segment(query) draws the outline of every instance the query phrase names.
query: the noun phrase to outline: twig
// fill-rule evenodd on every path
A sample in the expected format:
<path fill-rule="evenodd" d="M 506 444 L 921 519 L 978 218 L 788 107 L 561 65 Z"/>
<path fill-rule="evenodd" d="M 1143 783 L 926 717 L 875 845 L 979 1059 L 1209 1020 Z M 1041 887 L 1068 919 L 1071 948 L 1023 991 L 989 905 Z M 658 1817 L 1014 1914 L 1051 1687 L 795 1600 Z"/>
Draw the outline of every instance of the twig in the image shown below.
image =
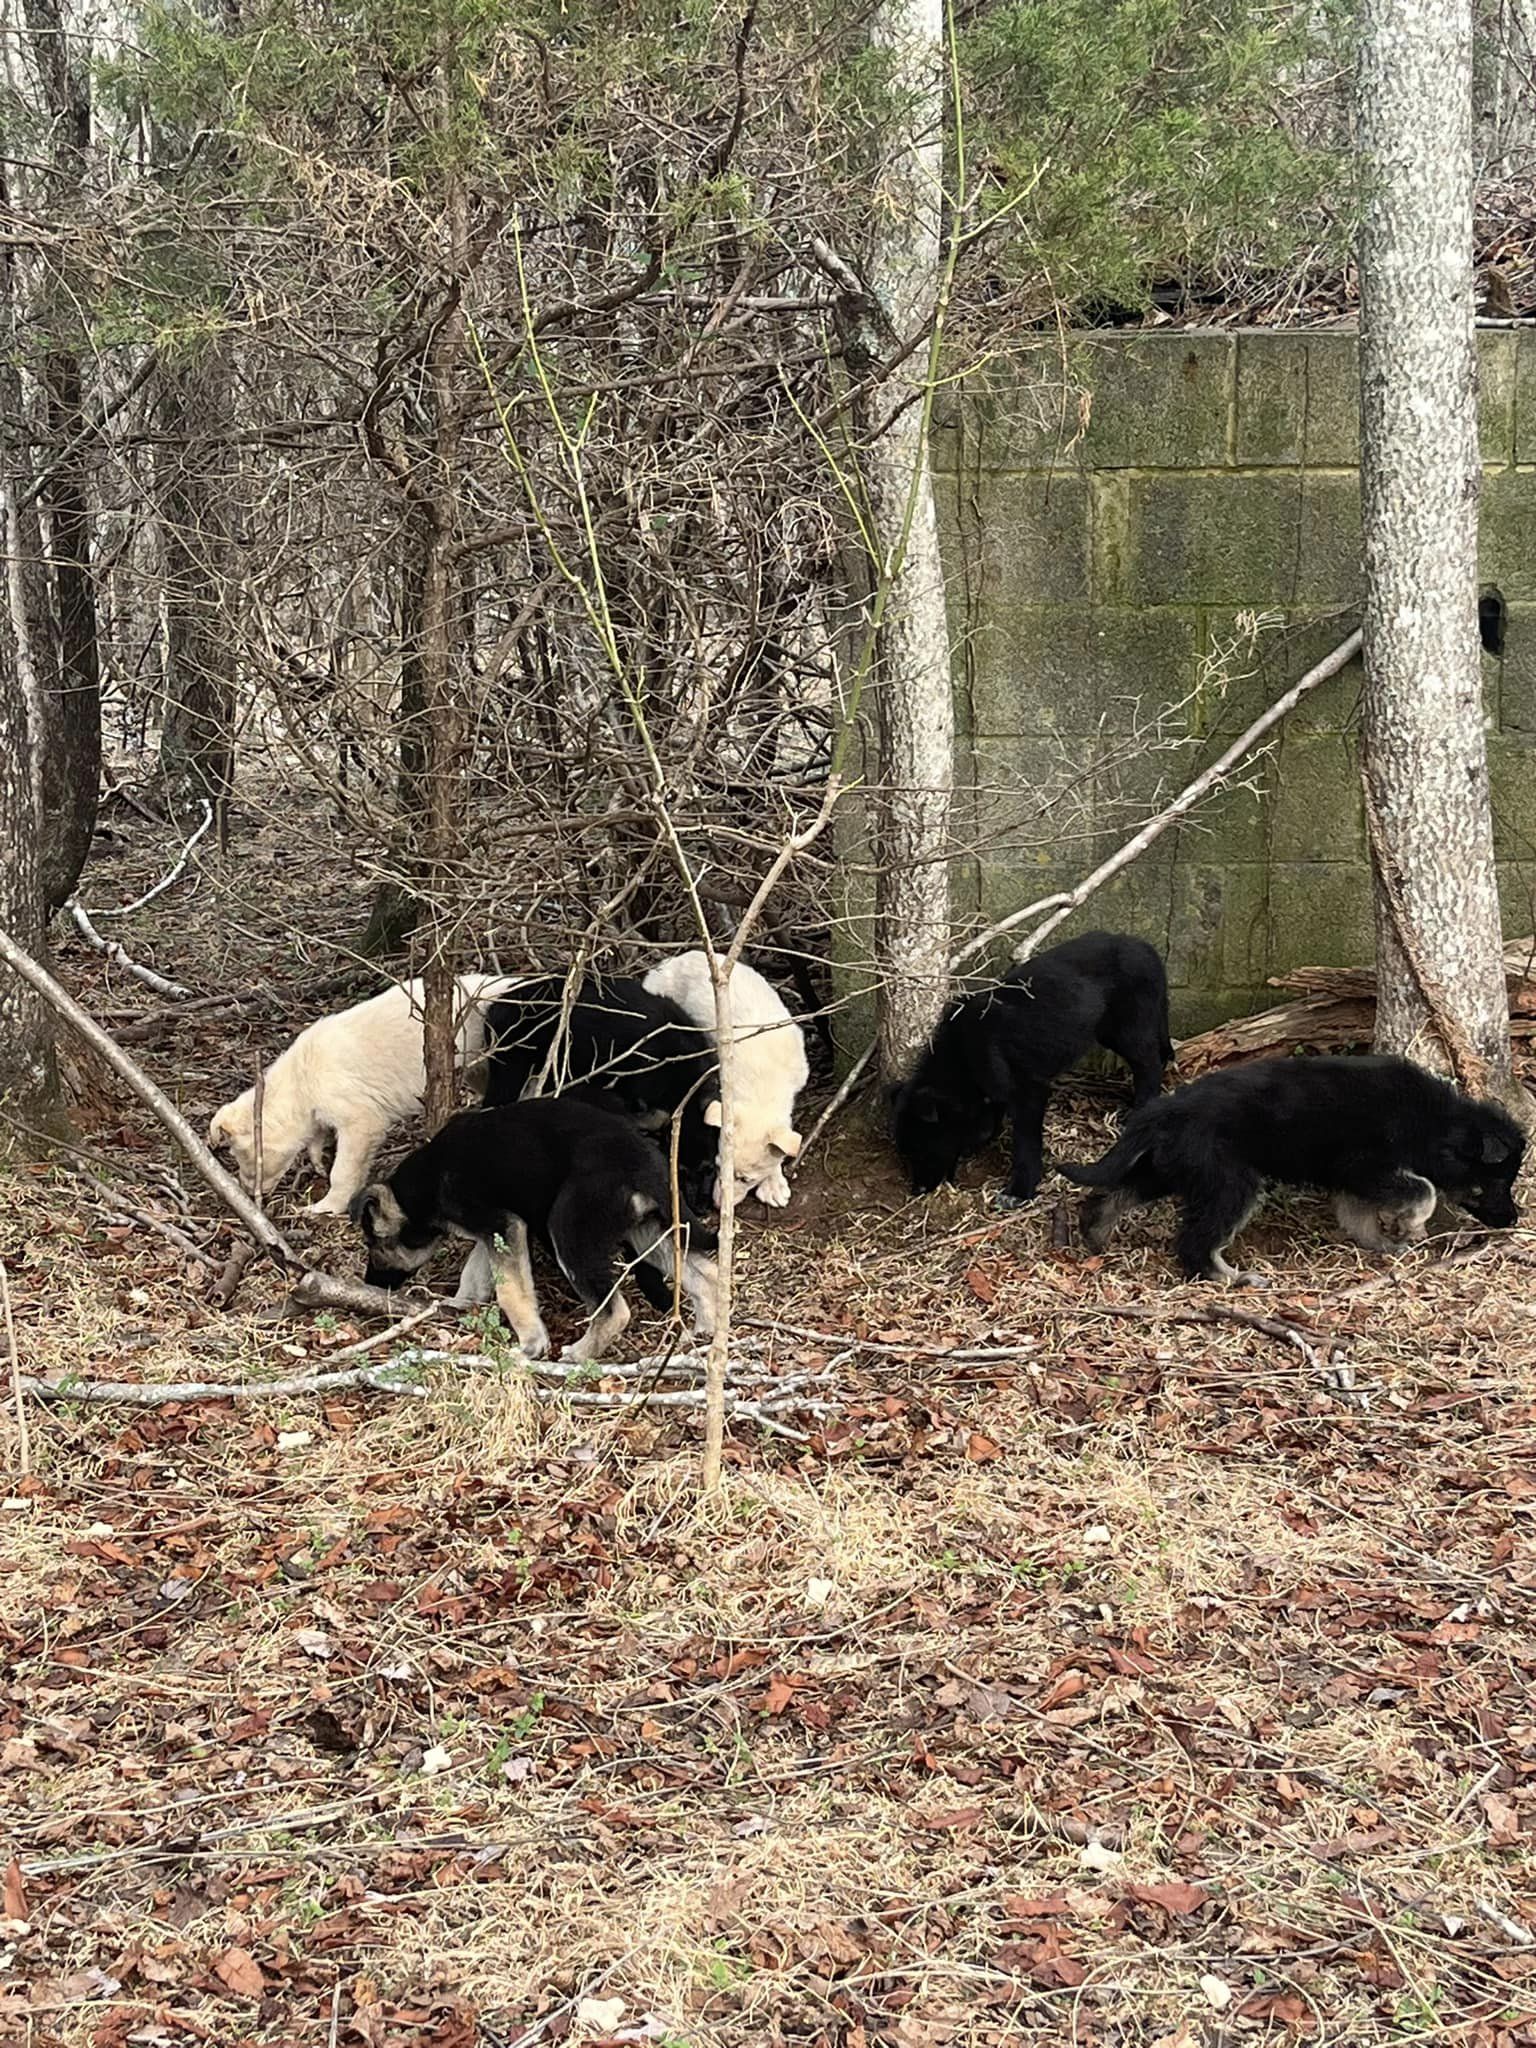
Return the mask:
<path fill-rule="evenodd" d="M 3 1310 L 8 1353 L 10 1382 L 16 1415 L 18 1438 L 18 1469 L 22 1477 L 30 1476 L 31 1470 L 30 1435 L 24 1399 L 24 1386 L 20 1370 L 7 1268 L 0 1259 L 0 1300 Z"/>
<path fill-rule="evenodd" d="M 303 1264 L 282 1234 L 247 1196 L 236 1180 L 222 1167 L 168 1097 L 35 959 L 0 929 L 0 960 L 36 990 L 111 1067 L 143 1104 L 152 1111 L 211 1188 L 264 1249 L 286 1266 L 298 1267 Z"/>
<path fill-rule="evenodd" d="M 185 1256 L 213 1271 L 217 1269 L 216 1261 L 175 1225 L 144 1210 L 125 1206 L 120 1209 L 105 1208 L 109 1221 L 121 1225 L 137 1225 L 151 1230 L 162 1236 Z"/>
<path fill-rule="evenodd" d="M 156 1406 L 204 1400 L 298 1397 L 363 1386 L 382 1393 L 424 1395 L 425 1389 L 400 1377 L 413 1369 L 410 1363 L 392 1359 L 353 1369 L 269 1381 L 148 1383 L 70 1378 L 53 1382 L 22 1377 L 17 1383 L 24 1394 L 41 1401 Z"/>
<path fill-rule="evenodd" d="M 796 1167 L 800 1166 L 819 1137 L 856 1091 L 874 1056 L 875 1046 L 872 1042 L 855 1062 L 836 1092 L 819 1116 L 804 1140 L 796 1162 Z"/>
<path fill-rule="evenodd" d="M 1536 1940 L 1529 1928 L 1505 1914 L 1490 1901 L 1480 1897 L 1473 1900 L 1474 1908 L 1480 1916 L 1502 1934 L 1514 1945 L 1527 1950 Z"/>
<path fill-rule="evenodd" d="M 214 823 L 214 806 L 206 796 L 203 800 L 204 816 L 202 822 L 186 843 L 178 860 L 165 876 L 147 891 L 127 904 L 97 909 L 93 915 L 101 918 L 126 916 L 150 903 L 172 886 L 184 872 L 194 850 Z"/>
<path fill-rule="evenodd" d="M 1345 667 L 1361 649 L 1362 633 L 1357 629 L 1277 700 L 1213 763 L 1168 805 L 1070 891 L 1058 893 L 1016 911 L 973 938 L 952 957 L 951 966 L 957 968 L 1024 923 L 1048 911 L 1043 923 L 1016 949 L 1015 958 L 1026 959 L 1044 937 L 1109 880 L 1138 857 L 1236 769 L 1255 746 L 1310 693 Z"/>
<path fill-rule="evenodd" d="M 446 1304 L 434 1302 L 368 1338 L 358 1341 L 330 1354 L 330 1362 L 334 1364 L 342 1360 L 359 1356 L 415 1329 L 428 1320 L 448 1312 Z"/>
<path fill-rule="evenodd" d="M 108 940 L 96 930 L 89 914 L 76 898 L 70 897 L 65 905 L 79 933 L 91 948 L 108 959 L 111 964 L 134 977 L 157 993 L 170 997 L 188 997 L 192 991 L 134 960 L 119 942 Z"/>
<path fill-rule="evenodd" d="M 209 1016 L 224 1010 L 240 1007 L 249 997 L 236 995 L 223 995 L 196 998 L 172 1008 L 132 1018 L 114 1029 L 119 1044 L 148 1039 L 175 1025 L 179 1025 L 191 1015 Z"/>
<path fill-rule="evenodd" d="M 209 1296 L 210 1303 L 221 1309 L 228 1309 L 236 1294 L 242 1278 L 254 1255 L 254 1249 L 249 1240 L 242 1238 L 237 1240 Z"/>

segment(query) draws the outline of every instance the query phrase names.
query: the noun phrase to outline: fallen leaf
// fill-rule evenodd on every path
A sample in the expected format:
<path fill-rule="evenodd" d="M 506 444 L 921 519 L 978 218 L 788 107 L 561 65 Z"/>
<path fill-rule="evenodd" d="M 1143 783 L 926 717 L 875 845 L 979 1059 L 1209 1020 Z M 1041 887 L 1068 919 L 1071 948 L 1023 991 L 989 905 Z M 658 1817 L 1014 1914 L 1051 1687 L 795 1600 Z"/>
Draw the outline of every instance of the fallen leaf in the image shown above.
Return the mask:
<path fill-rule="evenodd" d="M 805 1599 L 807 1606 L 817 1609 L 825 1607 L 836 1587 L 833 1580 L 813 1576 L 807 1583 L 805 1590 Z"/>
<path fill-rule="evenodd" d="M 967 1829 L 977 1824 L 982 1817 L 984 1809 L 978 1804 L 954 1809 L 941 1810 L 918 1817 L 918 1824 L 929 1831 L 947 1831 Z"/>
<path fill-rule="evenodd" d="M 581 1999 L 576 2008 L 573 2022 L 578 2031 L 603 2035 L 611 2035 L 622 2020 L 626 2007 L 622 1998 L 604 2000 L 588 1996 Z"/>
<path fill-rule="evenodd" d="M 1075 1696 L 1086 1688 L 1087 1680 L 1082 1671 L 1070 1670 L 1062 1673 L 1040 1700 L 1039 1707 L 1044 1711 L 1061 1704 Z"/>
<path fill-rule="evenodd" d="M 232 1947 L 224 1952 L 213 1964 L 214 1973 L 227 1989 L 236 1995 L 255 2000 L 261 1998 L 265 1990 L 265 1977 L 250 1950 L 240 1947 Z"/>
<path fill-rule="evenodd" d="M 1004 1895 L 1001 1902 L 1004 1915 L 1016 1919 L 1057 1917 L 1067 1909 L 1068 1901 L 1060 1891 L 1040 1897 L 1013 1894 Z"/>
<path fill-rule="evenodd" d="M 1230 2003 L 1233 1995 L 1231 1988 L 1225 1981 L 1213 1974 L 1204 1974 L 1200 1980 L 1200 1988 L 1208 2001 L 1216 2011 L 1224 2011 Z"/>
<path fill-rule="evenodd" d="M 1158 1884 L 1131 1883 L 1127 1888 L 1128 1895 L 1141 1902 L 1154 1905 L 1174 1916 L 1187 1916 L 1208 1901 L 1208 1893 L 1198 1885 L 1179 1880 L 1173 1880 Z"/>
<path fill-rule="evenodd" d="M 5 1871 L 3 1885 L 3 1906 L 4 1916 L 8 1921 L 25 1924 L 28 1920 L 28 1911 L 24 1880 L 18 1860 L 13 1856 Z"/>
<path fill-rule="evenodd" d="M 424 1775 L 438 1775 L 452 1766 L 452 1754 L 442 1745 L 433 1745 L 423 1755 L 420 1768 Z"/>
<path fill-rule="evenodd" d="M 977 1463 L 988 1462 L 1001 1456 L 1001 1450 L 997 1443 L 980 1432 L 971 1432 L 967 1440 L 966 1456 L 969 1461 Z"/>
<path fill-rule="evenodd" d="M 1481 1804 L 1489 1826 L 1491 1842 L 1497 1846 L 1509 1845 L 1519 1837 L 1520 1821 L 1518 1811 L 1509 1801 L 1494 1792 L 1483 1796 Z"/>
<path fill-rule="evenodd" d="M 965 1283 L 975 1297 L 984 1304 L 990 1304 L 996 1299 L 996 1282 L 981 1265 L 975 1264 L 965 1274 Z"/>
<path fill-rule="evenodd" d="M 1120 1853 L 1109 1849 L 1102 1842 L 1090 1841 L 1080 1851 L 1079 1861 L 1084 1868 L 1099 1872 L 1110 1871 L 1122 1861 Z"/>
<path fill-rule="evenodd" d="M 313 1432 L 306 1430 L 279 1432 L 276 1442 L 276 1447 L 280 1453 L 304 1448 L 314 1441 Z"/>

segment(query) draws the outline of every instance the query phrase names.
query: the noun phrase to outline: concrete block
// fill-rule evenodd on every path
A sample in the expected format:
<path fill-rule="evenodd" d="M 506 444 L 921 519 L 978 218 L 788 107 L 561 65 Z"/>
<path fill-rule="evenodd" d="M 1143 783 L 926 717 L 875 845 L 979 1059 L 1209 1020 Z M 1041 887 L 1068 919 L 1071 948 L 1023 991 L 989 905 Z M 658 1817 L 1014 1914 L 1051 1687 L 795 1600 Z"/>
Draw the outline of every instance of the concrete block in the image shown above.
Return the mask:
<path fill-rule="evenodd" d="M 1311 333 L 1308 337 L 1305 461 L 1310 467 L 1347 468 L 1359 463 L 1359 400 L 1357 336 L 1352 332 Z"/>
<path fill-rule="evenodd" d="M 1136 476 L 1130 480 L 1125 565 L 1125 588 L 1132 601 L 1146 604 L 1283 605 L 1293 596 L 1301 509 L 1300 482 L 1294 474 L 1272 472 L 1214 476 Z"/>
<path fill-rule="evenodd" d="M 1172 1033 L 1176 1044 L 1213 1028 L 1233 1018 L 1260 1012 L 1273 1005 L 1274 992 L 1261 984 L 1225 989 L 1187 988 L 1175 987 L 1170 990 L 1170 1004 Z"/>
<path fill-rule="evenodd" d="M 1524 464 L 1536 463 L 1536 331 L 1526 328 L 1517 335 L 1514 404 L 1514 461 Z"/>
<path fill-rule="evenodd" d="M 1270 756 L 1262 756 L 1222 790 L 1206 799 L 1169 834 L 1175 841 L 1175 863 L 1241 864 L 1263 861 L 1268 855 L 1275 766 Z M 1222 741 L 1211 741 L 1201 755 L 1185 765 L 1190 780 L 1221 750 Z"/>
<path fill-rule="evenodd" d="M 1223 865 L 1187 861 L 1174 870 L 1167 958 L 1171 980 L 1181 987 L 1223 987 L 1263 982 L 1269 950 L 1267 910 L 1267 869 L 1260 864 Z"/>
<path fill-rule="evenodd" d="M 1119 732 L 1139 732 L 1188 692 L 1196 668 L 1200 621 L 1193 611 L 1078 606 L 1020 607 L 1007 623 L 986 618 L 970 637 L 969 658 L 973 672 L 975 730 L 984 736 L 1050 732 L 1085 735 L 1103 729 Z"/>
<path fill-rule="evenodd" d="M 975 484 L 941 473 L 935 477 L 935 495 L 947 570 L 953 583 L 966 564 L 965 584 L 990 620 L 1004 630 L 1012 630 L 1020 606 L 1079 603 L 1089 596 L 1089 490 L 1084 479 L 1067 475 L 1009 475 L 984 480 L 979 528 L 969 505 Z"/>
<path fill-rule="evenodd" d="M 1083 375 L 1092 394 L 1089 421 L 1077 455 L 1084 465 L 1095 468 L 1173 469 L 1219 465 L 1226 461 L 1235 341 L 1232 336 L 1164 333 L 1100 340 L 1074 348 L 1073 366 Z"/>
<path fill-rule="evenodd" d="M 1530 936 L 1536 929 L 1536 861 L 1510 861 L 1500 863 L 1497 872 L 1502 924 L 1506 939 Z"/>
<path fill-rule="evenodd" d="M 1536 735 L 1536 605 L 1511 604 L 1506 609 L 1505 653 L 1498 665 L 1499 677 L 1498 688 L 1499 724 L 1509 732 Z"/>
<path fill-rule="evenodd" d="M 1508 601 L 1536 599 L 1536 472 L 1506 471 L 1484 475 L 1481 505 L 1479 574 L 1483 582 L 1496 584 Z"/>
<path fill-rule="evenodd" d="M 1298 604 L 1356 603 L 1362 595 L 1362 568 L 1359 478 L 1308 473 L 1302 485 L 1301 538 L 1295 593 Z"/>
<path fill-rule="evenodd" d="M 1270 945 L 1270 974 L 1305 965 L 1340 966 L 1370 964 L 1374 956 L 1374 930 L 1370 877 L 1364 866 L 1355 862 L 1275 863 L 1271 866 L 1269 897 Z"/>
<path fill-rule="evenodd" d="M 1517 344 L 1521 338 L 1513 332 L 1484 330 L 1477 335 L 1479 448 L 1483 464 L 1498 467 L 1514 461 L 1516 398 L 1518 370 Z"/>
<path fill-rule="evenodd" d="M 1356 749 L 1345 736 L 1297 734 L 1283 736 L 1273 762 L 1274 797 L 1272 807 L 1270 856 L 1275 862 L 1305 863 L 1366 857 L 1361 786 Z"/>
<path fill-rule="evenodd" d="M 1237 383 L 1234 455 L 1238 466 L 1296 464 L 1303 460 L 1306 429 L 1308 339 L 1303 333 L 1244 333 L 1237 337 Z"/>
<path fill-rule="evenodd" d="M 1536 861 L 1536 733 L 1527 741 L 1514 734 L 1496 735 L 1489 749 L 1490 798 L 1493 814 L 1495 855 L 1499 860 Z"/>

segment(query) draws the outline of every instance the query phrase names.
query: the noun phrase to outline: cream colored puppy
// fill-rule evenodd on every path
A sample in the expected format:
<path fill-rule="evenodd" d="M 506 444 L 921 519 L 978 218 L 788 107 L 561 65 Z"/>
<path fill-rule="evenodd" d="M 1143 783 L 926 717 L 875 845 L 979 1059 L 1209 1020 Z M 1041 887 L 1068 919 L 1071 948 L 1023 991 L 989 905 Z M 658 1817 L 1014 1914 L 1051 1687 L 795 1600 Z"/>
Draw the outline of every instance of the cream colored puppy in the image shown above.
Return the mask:
<path fill-rule="evenodd" d="M 738 1200 L 753 1192 L 767 1206 L 782 1207 L 791 1199 L 784 1164 L 798 1156 L 803 1139 L 793 1126 L 795 1099 L 809 1078 L 803 1035 L 777 992 L 756 970 L 740 961 L 733 971 L 730 984 L 734 1046 L 735 1179 Z M 715 1005 L 707 955 L 700 949 L 661 962 L 643 976 L 643 986 L 676 1002 L 696 1025 L 714 1035 Z M 705 1112 L 707 1122 L 720 1123 L 719 1103 L 710 1103 Z"/>
<path fill-rule="evenodd" d="M 326 1195 L 308 1206 L 312 1214 L 345 1214 L 353 1197 L 367 1184 L 374 1157 L 389 1131 L 420 1110 L 426 1088 L 421 981 L 413 980 L 308 1026 L 266 1070 L 263 1078 L 262 1193 L 272 1190 L 304 1151 L 317 1172 L 323 1171 L 328 1138 L 336 1145 Z M 253 1189 L 256 1169 L 254 1086 L 220 1108 L 209 1123 L 209 1145 L 231 1150 L 243 1186 Z M 479 974 L 458 977 L 457 1037 L 460 1065 L 473 1065 L 485 1048 L 485 1005 L 513 983 L 508 977 Z"/>

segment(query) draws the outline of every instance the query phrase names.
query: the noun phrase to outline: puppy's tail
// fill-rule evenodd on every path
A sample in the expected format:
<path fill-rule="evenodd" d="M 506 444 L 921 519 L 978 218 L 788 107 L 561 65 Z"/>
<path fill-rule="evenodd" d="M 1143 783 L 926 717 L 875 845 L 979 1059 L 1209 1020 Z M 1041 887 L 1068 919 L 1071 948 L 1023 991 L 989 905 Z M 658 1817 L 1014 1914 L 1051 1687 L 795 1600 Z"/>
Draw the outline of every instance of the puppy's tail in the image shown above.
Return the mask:
<path fill-rule="evenodd" d="M 1149 1148 L 1148 1138 L 1142 1133 L 1132 1131 L 1123 1135 L 1106 1155 L 1096 1162 L 1089 1164 L 1058 1163 L 1058 1171 L 1075 1184 L 1087 1187 L 1105 1187 L 1119 1185 L 1144 1156 Z"/>

